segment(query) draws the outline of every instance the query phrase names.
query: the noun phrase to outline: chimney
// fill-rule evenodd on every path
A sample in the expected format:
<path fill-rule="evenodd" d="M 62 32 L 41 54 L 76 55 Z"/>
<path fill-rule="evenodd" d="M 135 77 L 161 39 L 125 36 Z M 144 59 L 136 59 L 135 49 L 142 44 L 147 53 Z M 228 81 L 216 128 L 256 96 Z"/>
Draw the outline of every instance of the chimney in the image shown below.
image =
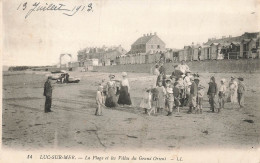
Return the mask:
<path fill-rule="evenodd" d="M 150 36 L 152 36 L 152 33 L 150 33 Z"/>
<path fill-rule="evenodd" d="M 149 34 L 146 35 L 149 36 Z"/>
<path fill-rule="evenodd" d="M 229 38 L 233 37 L 231 36 L 233 35 L 229 35 Z"/>
<path fill-rule="evenodd" d="M 154 31 L 154 35 L 157 35 L 156 31 L 155 33 Z"/>
<path fill-rule="evenodd" d="M 143 34 L 143 38 L 145 35 L 146 34 Z"/>

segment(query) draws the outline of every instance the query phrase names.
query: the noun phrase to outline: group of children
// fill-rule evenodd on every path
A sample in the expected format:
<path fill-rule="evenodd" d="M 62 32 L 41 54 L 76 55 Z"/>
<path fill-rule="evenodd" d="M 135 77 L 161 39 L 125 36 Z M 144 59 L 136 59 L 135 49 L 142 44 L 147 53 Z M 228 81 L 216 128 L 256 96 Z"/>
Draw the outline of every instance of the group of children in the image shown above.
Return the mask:
<path fill-rule="evenodd" d="M 145 109 L 145 113 L 149 115 L 152 113 L 162 113 L 162 109 L 166 109 L 168 112 L 167 116 L 172 115 L 174 108 L 179 114 L 180 110 L 180 107 L 187 106 L 189 107 L 188 113 L 202 114 L 202 106 L 205 89 L 205 87 L 199 84 L 200 80 L 198 74 L 190 75 L 189 70 L 184 77 L 176 77 L 174 82 L 174 79 L 159 80 L 156 87 L 151 86 L 148 90 L 146 87 L 145 92 L 146 92 L 141 102 L 140 107 Z M 214 77 L 213 75 L 210 79 L 207 95 L 209 100 L 210 108 L 211 112 L 220 112 L 224 107 L 226 101 L 230 102 L 233 106 L 237 101 L 242 109 L 244 106 L 244 102 L 245 86 L 243 82 L 243 78 L 239 77 L 237 83 L 232 76 L 232 78 L 227 89 L 226 79 L 221 79 L 219 89 Z M 165 83 L 165 86 L 162 84 Z M 219 104 L 219 106 L 216 105 Z"/>
<path fill-rule="evenodd" d="M 140 107 L 145 109 L 145 112 L 150 115 L 152 113 L 162 113 L 162 109 L 166 109 L 168 112 L 167 116 L 171 116 L 174 108 L 179 114 L 181 106 L 188 105 L 189 107 L 189 113 L 192 113 L 194 111 L 197 113 L 202 113 L 202 102 L 204 94 L 204 87 L 201 85 L 199 85 L 199 74 L 190 75 L 189 76 L 190 72 L 188 72 L 185 77 L 187 77 L 185 82 L 182 76 L 173 78 L 173 77 L 167 79 L 159 78 L 157 82 L 157 86 L 155 87 L 151 86 L 149 89 L 145 89 L 146 94 L 144 96 L 141 102 Z"/>
<path fill-rule="evenodd" d="M 202 114 L 202 106 L 205 89 L 205 87 L 200 84 L 200 74 L 193 74 L 187 69 L 184 74 L 181 73 L 176 75 L 176 73 L 169 77 L 171 78 L 166 78 L 165 69 L 161 68 L 155 85 L 151 85 L 150 88 L 145 88 L 144 93 L 145 93 L 141 102 L 140 107 L 145 109 L 145 113 L 149 115 L 152 113 L 162 113 L 165 108 L 168 112 L 167 116 L 171 116 L 174 110 L 179 113 L 180 111 L 180 107 L 187 106 L 189 107 L 188 113 Z M 210 108 L 212 112 L 220 112 L 224 107 L 226 101 L 233 103 L 231 104 L 239 103 L 240 107 L 244 107 L 244 102 L 245 86 L 243 82 L 243 78 L 239 77 L 237 82 L 232 76 L 230 82 L 227 88 L 225 79 L 221 79 L 219 89 L 218 87 L 214 75 L 210 79 L 207 95 L 209 100 Z M 103 92 L 103 87 L 99 86 L 96 97 L 96 101 L 97 105 L 96 115 L 102 115 L 102 106 L 106 107 Z M 217 108 L 217 102 L 220 105 Z M 127 87 L 129 89 L 129 83 Z"/>

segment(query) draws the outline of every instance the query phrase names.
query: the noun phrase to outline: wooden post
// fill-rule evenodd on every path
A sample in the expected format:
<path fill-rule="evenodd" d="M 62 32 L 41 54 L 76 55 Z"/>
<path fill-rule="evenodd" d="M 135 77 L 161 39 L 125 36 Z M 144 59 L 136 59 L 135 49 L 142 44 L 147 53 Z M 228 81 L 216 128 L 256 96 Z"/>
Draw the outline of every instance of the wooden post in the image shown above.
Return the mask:
<path fill-rule="evenodd" d="M 229 52 L 228 54 L 228 61 L 229 59 Z"/>

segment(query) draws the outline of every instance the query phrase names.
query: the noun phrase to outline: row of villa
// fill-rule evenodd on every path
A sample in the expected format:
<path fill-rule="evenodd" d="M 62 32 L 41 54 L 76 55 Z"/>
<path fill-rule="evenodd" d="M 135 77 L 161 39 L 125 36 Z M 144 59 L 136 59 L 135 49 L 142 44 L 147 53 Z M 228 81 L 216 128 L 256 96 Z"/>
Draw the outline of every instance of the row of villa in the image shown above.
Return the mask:
<path fill-rule="evenodd" d="M 86 48 L 78 51 L 78 61 L 73 63 L 69 63 L 68 67 L 84 67 L 89 65 L 96 66 L 121 65 L 119 64 L 140 64 L 155 63 L 163 58 L 165 62 L 178 62 L 183 60 L 187 61 L 218 60 L 227 59 L 260 58 L 260 51 L 259 42 L 260 38 L 259 33 L 260 32 L 250 33 L 245 32 L 243 35 L 235 37 L 230 36 L 226 37 L 224 35 L 221 39 L 211 38 L 206 42 L 201 45 L 192 43 L 191 45 L 186 46 L 182 49 L 170 49 L 166 48 L 166 44 L 160 39 L 156 33 L 145 34 L 141 37 L 136 40 L 131 46 L 131 49 L 128 53 L 121 45 L 112 47 L 92 48 Z"/>

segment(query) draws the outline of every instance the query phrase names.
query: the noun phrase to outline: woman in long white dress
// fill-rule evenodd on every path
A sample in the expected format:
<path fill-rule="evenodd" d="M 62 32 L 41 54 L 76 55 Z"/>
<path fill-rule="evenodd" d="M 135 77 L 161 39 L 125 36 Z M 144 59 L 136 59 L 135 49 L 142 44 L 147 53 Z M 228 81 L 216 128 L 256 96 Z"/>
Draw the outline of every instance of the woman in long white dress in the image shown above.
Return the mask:
<path fill-rule="evenodd" d="M 237 103 L 238 101 L 237 97 L 238 99 L 237 91 L 238 87 L 238 83 L 236 82 L 234 77 L 231 77 L 231 80 L 229 84 L 230 98 L 230 100 L 233 108 L 233 105 Z"/>

